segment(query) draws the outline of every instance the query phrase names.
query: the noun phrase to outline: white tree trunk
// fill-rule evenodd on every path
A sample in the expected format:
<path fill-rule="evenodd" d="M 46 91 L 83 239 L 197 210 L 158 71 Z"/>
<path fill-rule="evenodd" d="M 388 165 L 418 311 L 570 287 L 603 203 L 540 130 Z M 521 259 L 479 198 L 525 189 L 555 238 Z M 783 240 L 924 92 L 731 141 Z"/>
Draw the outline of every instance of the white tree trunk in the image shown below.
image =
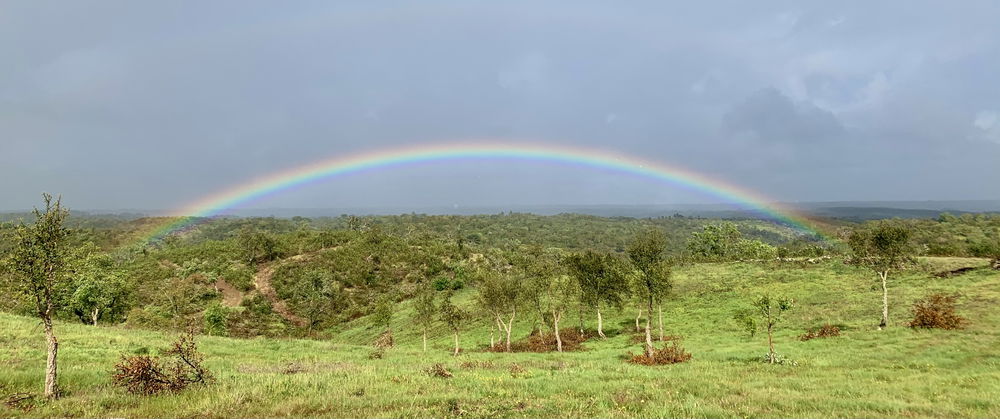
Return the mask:
<path fill-rule="evenodd" d="M 92 324 L 93 326 L 97 326 L 98 322 L 100 308 L 95 308 L 92 313 Z"/>
<path fill-rule="evenodd" d="M 423 352 L 426 352 L 427 350 L 427 333 L 426 329 L 425 329 L 422 335 Z"/>
<path fill-rule="evenodd" d="M 651 334 L 650 316 L 647 316 L 645 326 L 645 352 L 648 357 L 652 357 L 653 351 L 653 346 Z"/>
<path fill-rule="evenodd" d="M 663 320 L 662 305 L 658 305 L 658 321 L 659 335 L 659 339 L 661 342 L 664 341 L 664 333 Z"/>
<path fill-rule="evenodd" d="M 888 271 L 884 271 L 879 273 L 881 280 L 882 289 L 883 293 L 883 298 L 882 319 L 880 325 L 880 329 L 887 327 L 888 317 L 888 300 L 887 281 L 887 277 Z"/>
<path fill-rule="evenodd" d="M 459 344 L 459 340 L 458 331 L 454 332 L 454 345 L 455 343 L 454 352 L 454 356 L 458 356 L 460 351 Z"/>
<path fill-rule="evenodd" d="M 47 312 L 43 317 L 44 331 L 47 343 L 47 361 L 45 378 L 44 395 L 51 400 L 59 397 L 59 391 L 57 379 L 57 365 L 58 341 L 54 333 L 52 321 Z"/>
<path fill-rule="evenodd" d="M 768 336 L 769 354 L 769 362 L 774 365 L 776 359 L 773 341 L 773 324 L 769 321 L 767 329 Z"/>
<path fill-rule="evenodd" d="M 598 330 L 597 328 L 598 334 L 601 338 L 606 338 L 606 337 L 603 331 L 603 320 L 601 312 L 599 308 L 597 308 Z"/>
<path fill-rule="evenodd" d="M 554 333 L 556 338 L 557 346 L 557 351 L 562 353 L 562 342 L 560 333 L 559 328 L 559 321 L 562 314 L 555 311 L 553 311 L 553 321 Z"/>
<path fill-rule="evenodd" d="M 641 331 L 640 320 L 641 316 L 642 318 L 642 309 L 640 308 L 637 313 L 637 315 L 635 318 L 635 329 L 636 333 Z"/>

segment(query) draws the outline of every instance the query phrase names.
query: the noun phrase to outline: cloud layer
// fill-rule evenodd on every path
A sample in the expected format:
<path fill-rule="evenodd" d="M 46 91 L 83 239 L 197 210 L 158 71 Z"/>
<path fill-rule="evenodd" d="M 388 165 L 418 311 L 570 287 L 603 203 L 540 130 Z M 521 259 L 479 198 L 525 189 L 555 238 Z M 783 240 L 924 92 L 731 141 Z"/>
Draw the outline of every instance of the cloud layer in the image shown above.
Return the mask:
<path fill-rule="evenodd" d="M 0 15 L 0 135 L 0 190 L 4 209 L 34 206 L 41 191 L 62 193 L 74 208 L 171 208 L 264 174 L 351 152 L 431 142 L 478 141 L 538 141 L 603 148 L 685 166 L 782 200 L 1000 199 L 1000 82 L 1000 7 L 989 1 L 952 4 L 898 1 L 851 5 L 791 2 L 734 2 L 723 5 L 583 2 L 425 2 L 389 5 L 379 2 L 175 2 L 161 3 L 114 1 L 83 4 L 15 0 Z M 546 165 L 498 163 L 424 166 L 353 176 L 280 195 L 256 205 L 297 207 L 515 204 L 712 202 L 712 198 L 632 178 Z"/>

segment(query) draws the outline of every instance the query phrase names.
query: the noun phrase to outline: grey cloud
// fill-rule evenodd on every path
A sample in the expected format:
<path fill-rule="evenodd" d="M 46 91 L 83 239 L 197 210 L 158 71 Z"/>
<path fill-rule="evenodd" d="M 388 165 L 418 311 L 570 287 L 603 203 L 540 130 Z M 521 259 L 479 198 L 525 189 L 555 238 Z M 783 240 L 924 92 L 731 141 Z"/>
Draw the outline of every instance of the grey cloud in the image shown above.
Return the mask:
<path fill-rule="evenodd" d="M 780 141 L 801 142 L 824 141 L 831 137 L 844 133 L 844 128 L 833 113 L 819 108 L 809 103 L 795 103 L 789 98 L 774 88 L 766 88 L 753 93 L 723 116 L 723 123 L 728 130 L 739 133 L 745 132 L 751 133 L 764 141 Z"/>

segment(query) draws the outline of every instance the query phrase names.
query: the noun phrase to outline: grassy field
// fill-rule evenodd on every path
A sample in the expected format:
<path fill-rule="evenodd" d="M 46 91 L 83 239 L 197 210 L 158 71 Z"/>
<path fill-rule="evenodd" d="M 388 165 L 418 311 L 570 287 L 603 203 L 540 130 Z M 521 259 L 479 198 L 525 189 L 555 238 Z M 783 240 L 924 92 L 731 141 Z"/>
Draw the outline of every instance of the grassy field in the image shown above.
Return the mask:
<path fill-rule="evenodd" d="M 38 401 L 30 411 L 0 406 L 0 416 L 146 417 L 321 416 L 360 417 L 654 417 L 659 416 L 762 417 L 1000 417 L 1000 272 L 984 268 L 947 278 L 934 277 L 933 271 L 986 263 L 980 259 L 924 259 L 925 268 L 891 278 L 891 328 L 877 331 L 881 303 L 874 276 L 834 260 L 816 264 L 701 264 L 677 269 L 674 296 L 664 310 L 667 334 L 683 336 L 683 345 L 695 356 L 689 363 L 645 368 L 624 362 L 624 354 L 642 350 L 628 339 L 635 311 L 627 308 L 610 314 L 609 329 L 622 332 L 603 341 L 589 340 L 581 353 L 497 354 L 480 351 L 489 341 L 489 330 L 483 320 L 471 325 L 462 337 L 463 356 L 449 356 L 450 336 L 443 328 L 434 330 L 430 351 L 420 352 L 419 334 L 408 325 L 412 310 L 407 303 L 399 307 L 394 326 L 397 344 L 383 359 L 369 359 L 370 343 L 376 333 L 363 318 L 338 328 L 334 341 L 200 338 L 199 343 L 219 381 L 212 386 L 152 397 L 130 396 L 109 384 L 109 372 L 120 354 L 163 348 L 174 338 L 174 334 L 65 323 L 56 324 L 61 341 L 60 380 L 67 396 L 55 402 Z M 44 362 L 44 341 L 37 320 L 0 313 L 0 395 L 41 391 Z M 732 313 L 763 292 L 791 296 L 797 305 L 776 333 L 777 351 L 796 363 L 770 366 L 759 361 L 767 350 L 764 333 L 750 339 L 732 320 Z M 912 302 L 930 292 L 959 293 L 959 313 L 971 321 L 967 329 L 958 331 L 912 330 L 906 327 Z M 802 342 L 796 336 L 825 322 L 841 326 L 843 336 Z M 435 378 L 424 371 L 434 363 L 443 363 L 455 377 Z M 524 336 L 531 326 L 526 314 L 514 334 Z M 472 291 L 464 291 L 459 298 L 471 305 Z M 511 373 L 514 363 L 524 372 Z"/>

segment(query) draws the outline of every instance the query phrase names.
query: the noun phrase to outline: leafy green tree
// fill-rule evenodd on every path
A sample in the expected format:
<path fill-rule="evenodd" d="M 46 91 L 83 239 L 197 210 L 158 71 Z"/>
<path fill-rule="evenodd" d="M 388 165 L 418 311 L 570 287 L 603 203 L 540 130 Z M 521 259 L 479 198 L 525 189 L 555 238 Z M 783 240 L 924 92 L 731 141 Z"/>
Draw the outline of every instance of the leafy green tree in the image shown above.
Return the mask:
<path fill-rule="evenodd" d="M 562 352 L 562 342 L 559 323 L 568 309 L 572 302 L 578 299 L 580 291 L 579 282 L 567 275 L 563 274 L 550 278 L 545 295 L 545 303 L 551 314 L 553 332 L 556 338 L 558 352 Z"/>
<path fill-rule="evenodd" d="M 452 331 L 454 335 L 454 355 L 456 356 L 460 354 L 459 338 L 459 334 L 465 321 L 469 317 L 467 313 L 452 302 L 453 295 L 453 291 L 448 291 L 443 299 L 439 309 L 439 314 L 441 319 Z"/>
<path fill-rule="evenodd" d="M 391 334 L 391 323 L 395 309 L 395 301 L 392 295 L 384 294 L 377 299 L 372 315 L 373 325 L 377 328 L 381 328 L 383 331 Z"/>
<path fill-rule="evenodd" d="M 70 212 L 61 206 L 61 199 L 55 198 L 48 194 L 43 194 L 45 208 L 43 212 L 36 208 L 32 211 L 36 221 L 30 225 L 22 224 L 16 227 L 13 248 L 8 255 L 5 266 L 12 274 L 14 288 L 20 295 L 29 299 L 34 303 L 34 311 L 42 321 L 47 343 L 47 361 L 44 391 L 45 396 L 51 399 L 58 398 L 60 394 L 57 376 L 58 341 L 53 328 L 53 319 L 59 307 L 60 296 L 71 283 L 67 268 L 68 255 L 66 242 L 71 232 L 63 226 Z"/>
<path fill-rule="evenodd" d="M 857 229 L 849 235 L 848 242 L 853 254 L 852 258 L 853 262 L 874 271 L 880 279 L 883 295 L 882 319 L 879 325 L 880 329 L 887 327 L 888 321 L 888 290 L 887 281 L 888 275 L 891 270 L 904 268 L 905 264 L 912 261 L 912 250 L 910 244 L 911 233 L 909 229 L 892 222 L 881 221 L 870 227 Z"/>
<path fill-rule="evenodd" d="M 637 279 L 638 284 L 635 291 L 645 300 L 647 313 L 645 328 L 645 350 L 647 356 L 652 356 L 653 349 L 650 322 L 655 304 L 659 309 L 660 340 L 663 341 L 662 312 L 662 302 L 670 291 L 672 284 L 670 280 L 671 272 L 670 266 L 663 258 L 663 254 L 666 247 L 666 238 L 660 230 L 648 230 L 639 234 L 628 246 L 627 254 L 640 273 Z"/>
<path fill-rule="evenodd" d="M 220 303 L 218 302 L 214 302 L 207 307 L 203 315 L 204 324 L 206 333 L 210 335 L 221 336 L 226 336 L 228 332 L 229 310 Z"/>
<path fill-rule="evenodd" d="M 313 268 L 303 272 L 295 281 L 289 281 L 289 289 L 286 299 L 295 312 L 305 318 L 310 331 L 325 320 L 330 318 L 348 305 L 348 299 L 336 279 L 329 270 Z"/>
<path fill-rule="evenodd" d="M 433 323 L 437 309 L 435 302 L 435 293 L 429 288 L 425 287 L 415 298 L 415 310 L 414 321 L 422 328 L 422 337 L 423 351 L 427 352 L 427 338 L 429 330 Z"/>
<path fill-rule="evenodd" d="M 250 227 L 246 227 L 240 231 L 237 237 L 238 247 L 243 259 L 247 264 L 251 265 L 276 259 L 279 255 L 278 246 L 278 242 L 270 235 L 264 232 L 256 230 Z"/>
<path fill-rule="evenodd" d="M 701 232 L 693 232 L 687 244 L 687 251 L 694 259 L 710 261 L 733 260 L 760 260 L 773 259 L 778 256 L 778 249 L 764 242 L 744 238 L 734 222 L 727 222 L 706 225 Z"/>
<path fill-rule="evenodd" d="M 595 310 L 597 315 L 599 336 L 604 337 L 601 309 L 602 304 L 620 308 L 624 298 L 629 292 L 628 270 L 621 260 L 610 254 L 603 254 L 588 250 L 584 253 L 572 255 L 564 259 L 569 270 L 579 283 L 581 291 L 581 302 Z"/>
<path fill-rule="evenodd" d="M 520 278 L 511 273 L 488 271 L 481 275 L 478 288 L 478 301 L 485 310 L 490 313 L 506 335 L 505 346 L 507 352 L 511 352 L 511 336 L 512 326 L 519 308 L 522 304 L 522 291 Z"/>
<path fill-rule="evenodd" d="M 771 364 L 776 363 L 776 353 L 774 349 L 773 336 L 773 331 L 784 313 L 792 308 L 792 300 L 785 298 L 773 298 L 768 295 L 763 295 L 754 302 L 754 306 L 762 317 L 768 336 L 768 347 L 769 345 L 768 359 Z"/>
<path fill-rule="evenodd" d="M 68 299 L 68 307 L 85 323 L 89 323 L 96 326 L 102 317 L 112 319 L 119 318 L 129 309 L 132 292 L 132 287 L 126 279 L 124 273 L 109 255 L 89 252 L 74 262 L 73 272 L 75 277 L 72 285 L 74 289 Z"/>

